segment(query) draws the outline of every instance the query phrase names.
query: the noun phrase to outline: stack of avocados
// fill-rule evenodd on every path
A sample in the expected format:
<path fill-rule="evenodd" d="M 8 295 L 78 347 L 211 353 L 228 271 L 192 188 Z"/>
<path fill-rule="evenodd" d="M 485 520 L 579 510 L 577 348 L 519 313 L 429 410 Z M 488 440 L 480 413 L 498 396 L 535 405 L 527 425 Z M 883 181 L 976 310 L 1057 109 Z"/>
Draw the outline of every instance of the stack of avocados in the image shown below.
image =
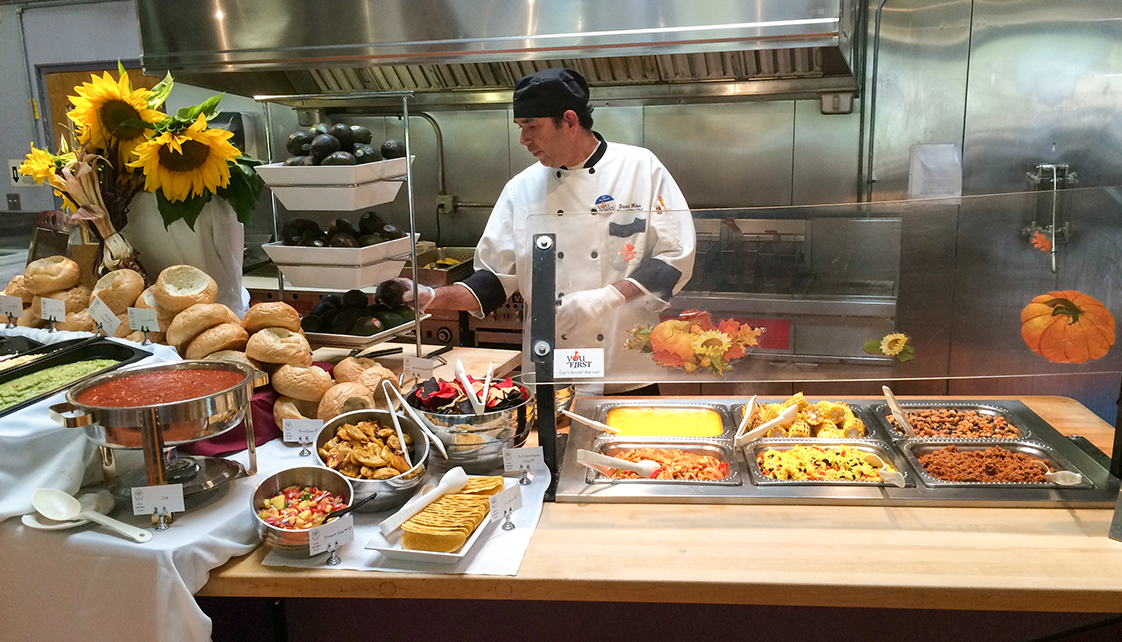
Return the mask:
<path fill-rule="evenodd" d="M 343 218 L 333 219 L 326 232 L 313 220 L 297 218 L 286 223 L 282 228 L 282 242 L 286 245 L 312 247 L 364 247 L 404 237 L 406 233 L 395 226 L 387 223 L 375 212 L 371 211 L 361 214 L 357 230 L 350 221 Z"/>
<path fill-rule="evenodd" d="M 286 149 L 293 156 L 284 161 L 283 166 L 353 165 L 404 157 L 406 147 L 402 141 L 394 139 L 387 140 L 379 147 L 372 146 L 372 132 L 363 126 L 339 123 L 329 126 L 323 123 L 318 123 L 309 130 L 300 130 L 290 134 L 286 143 Z"/>
<path fill-rule="evenodd" d="M 320 301 L 301 322 L 304 332 L 321 332 L 367 336 L 408 323 L 414 319 L 413 309 L 403 305 L 393 308 L 380 304 L 370 304 L 367 294 L 359 290 L 351 290 L 341 295 L 334 293 L 323 295 Z"/>

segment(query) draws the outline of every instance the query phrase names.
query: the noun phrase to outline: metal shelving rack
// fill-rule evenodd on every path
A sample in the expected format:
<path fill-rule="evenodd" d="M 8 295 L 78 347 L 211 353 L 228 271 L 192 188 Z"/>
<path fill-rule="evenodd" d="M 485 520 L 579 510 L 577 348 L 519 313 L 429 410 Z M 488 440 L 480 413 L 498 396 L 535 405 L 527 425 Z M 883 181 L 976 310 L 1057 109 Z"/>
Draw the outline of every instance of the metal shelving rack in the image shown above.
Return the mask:
<path fill-rule="evenodd" d="M 404 126 L 405 156 L 407 160 L 405 177 L 408 199 L 410 249 L 414 302 L 418 297 L 418 264 L 417 260 L 415 211 L 413 187 L 412 156 L 409 121 L 409 100 L 415 97 L 413 91 L 389 91 L 385 92 L 359 92 L 327 94 L 269 95 L 254 96 L 254 100 L 263 104 L 266 123 L 265 132 L 269 163 L 274 162 L 273 152 L 271 104 L 280 104 L 297 109 L 358 106 L 370 105 L 374 103 L 393 104 L 399 99 Z M 271 192 L 274 236 L 280 240 L 280 229 L 277 196 Z M 421 314 L 414 314 L 414 328 L 416 355 L 421 356 Z M 278 270 L 278 288 L 279 300 L 284 300 L 284 275 Z"/>

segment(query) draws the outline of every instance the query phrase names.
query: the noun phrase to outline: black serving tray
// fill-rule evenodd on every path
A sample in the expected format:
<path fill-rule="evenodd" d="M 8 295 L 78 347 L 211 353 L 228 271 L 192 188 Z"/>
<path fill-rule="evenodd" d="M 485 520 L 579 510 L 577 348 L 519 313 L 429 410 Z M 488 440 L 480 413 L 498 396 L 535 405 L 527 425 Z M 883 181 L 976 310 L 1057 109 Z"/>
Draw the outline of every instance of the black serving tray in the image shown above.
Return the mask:
<path fill-rule="evenodd" d="M 0 356 L 7 355 L 16 355 L 36 349 L 44 344 L 21 336 L 5 336 L 0 338 Z"/>
<path fill-rule="evenodd" d="M 8 415 L 56 394 L 92 377 L 132 364 L 153 354 L 137 345 L 133 345 L 112 341 L 106 338 L 98 338 L 90 343 L 41 358 L 30 363 L 0 372 L 0 386 L 25 375 L 35 373 L 54 366 L 94 359 L 116 359 L 118 363 L 10 407 L 0 410 L 0 418 Z M 89 339 L 76 339 L 52 344 L 45 344 L 30 353 L 48 352 L 74 346 Z"/>

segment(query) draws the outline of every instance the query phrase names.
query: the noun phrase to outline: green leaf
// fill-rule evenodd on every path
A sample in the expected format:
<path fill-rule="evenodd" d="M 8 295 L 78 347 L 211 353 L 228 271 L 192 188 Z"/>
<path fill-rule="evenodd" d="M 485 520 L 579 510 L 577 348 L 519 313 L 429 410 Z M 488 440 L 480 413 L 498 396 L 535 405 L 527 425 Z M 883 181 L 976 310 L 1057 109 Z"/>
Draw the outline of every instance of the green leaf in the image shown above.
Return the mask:
<path fill-rule="evenodd" d="M 161 188 L 155 192 L 158 207 L 166 229 L 177 220 L 182 219 L 193 232 L 194 226 L 203 208 L 212 198 L 212 194 L 208 192 L 201 196 L 191 197 L 182 201 L 172 202 L 166 198 Z"/>
<path fill-rule="evenodd" d="M 154 124 L 142 120 L 138 118 L 127 118 L 120 121 L 120 126 L 125 127 L 143 129 L 154 129 Z"/>
<path fill-rule="evenodd" d="M 127 72 L 123 66 L 122 62 L 118 59 L 118 67 L 119 77 L 122 76 L 127 76 Z"/>
<path fill-rule="evenodd" d="M 878 339 L 867 341 L 863 346 L 863 350 L 869 354 L 879 355 L 883 354 L 881 349 L 882 341 Z"/>
<path fill-rule="evenodd" d="M 229 186 L 217 189 L 217 195 L 229 202 L 236 212 L 238 220 L 245 225 L 249 225 L 252 221 L 252 216 L 260 195 L 262 184 L 252 168 L 230 161 L 228 164 L 231 171 Z"/>
<path fill-rule="evenodd" d="M 910 361 L 915 358 L 913 349 L 911 345 L 906 345 L 902 350 L 896 357 L 898 361 L 902 363 Z"/>
<path fill-rule="evenodd" d="M 151 90 L 148 99 L 148 108 L 155 109 L 159 107 L 165 102 L 171 91 L 174 81 L 169 71 L 163 80 L 156 84 Z"/>
<path fill-rule="evenodd" d="M 217 107 L 224 94 L 219 94 L 209 98 L 201 104 L 182 108 L 177 111 L 176 117 L 181 120 L 187 121 L 192 123 L 197 120 L 199 113 L 204 114 L 207 120 L 213 119 L 217 113 Z"/>

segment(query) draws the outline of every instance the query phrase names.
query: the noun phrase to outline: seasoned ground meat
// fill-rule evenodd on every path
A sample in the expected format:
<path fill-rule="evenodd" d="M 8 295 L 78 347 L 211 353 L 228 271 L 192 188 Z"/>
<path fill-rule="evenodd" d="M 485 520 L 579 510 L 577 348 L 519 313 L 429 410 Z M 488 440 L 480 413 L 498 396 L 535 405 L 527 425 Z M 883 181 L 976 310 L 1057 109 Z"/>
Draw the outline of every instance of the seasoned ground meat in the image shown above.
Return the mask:
<path fill-rule="evenodd" d="M 1007 422 L 1004 417 L 982 414 L 972 410 L 943 409 L 926 409 L 905 411 L 908 421 L 918 437 L 981 438 L 1015 439 L 1020 436 L 1016 428 Z M 887 419 L 893 430 L 902 435 L 894 416 L 889 415 Z"/>
<path fill-rule="evenodd" d="M 1003 448 L 995 446 L 980 450 L 969 450 L 959 451 L 957 446 L 951 445 L 917 458 L 928 474 L 938 479 L 955 482 L 980 482 L 1045 483 L 1044 470 L 1033 462 L 1042 461 L 1047 465 L 1048 461 L 1019 453 L 1015 453 Z"/>

